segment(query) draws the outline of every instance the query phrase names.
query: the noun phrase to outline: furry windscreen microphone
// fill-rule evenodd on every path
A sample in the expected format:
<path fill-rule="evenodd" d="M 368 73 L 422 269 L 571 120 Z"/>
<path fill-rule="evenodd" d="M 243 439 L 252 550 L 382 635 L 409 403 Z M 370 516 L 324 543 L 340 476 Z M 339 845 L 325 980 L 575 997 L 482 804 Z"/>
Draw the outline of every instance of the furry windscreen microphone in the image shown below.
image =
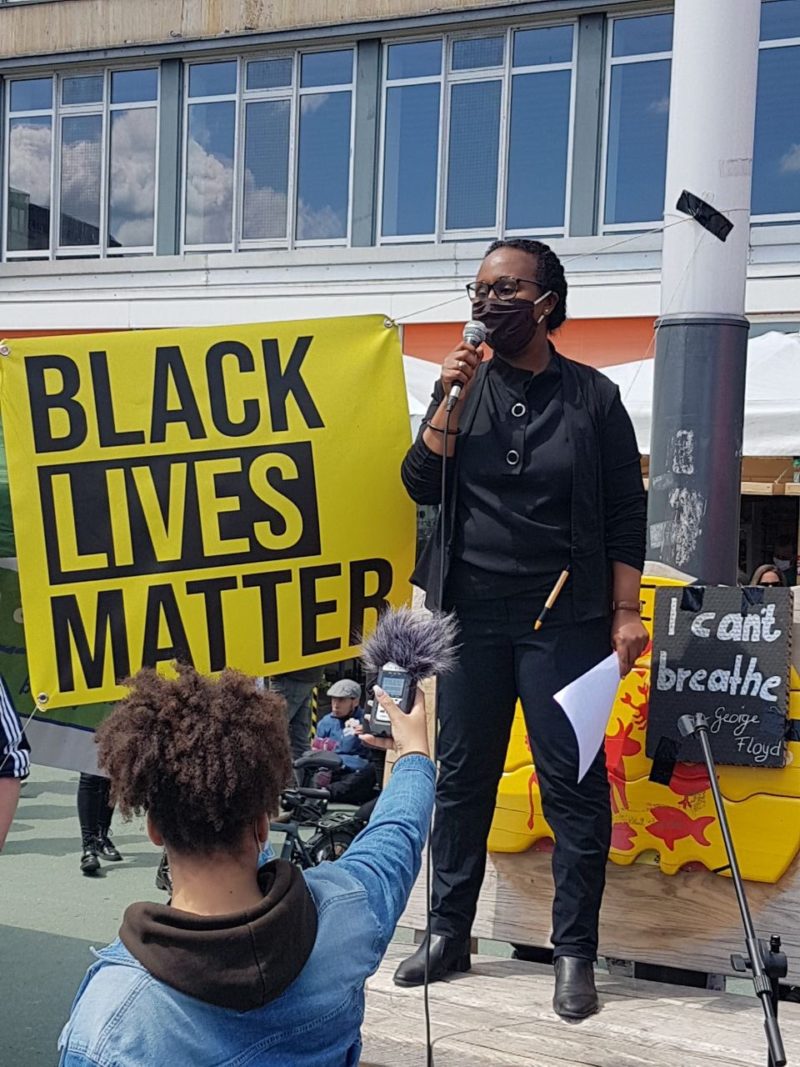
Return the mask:
<path fill-rule="evenodd" d="M 438 673 L 448 673 L 454 668 L 456 660 L 458 625 L 454 615 L 439 612 L 428 614 L 402 607 L 384 613 L 372 635 L 363 642 L 362 660 L 368 672 L 377 672 L 390 661 L 410 675 L 415 684 Z"/>
<path fill-rule="evenodd" d="M 368 672 L 377 673 L 377 683 L 403 711 L 409 712 L 414 703 L 417 684 L 425 678 L 451 671 L 456 661 L 458 625 L 454 615 L 441 613 L 424 614 L 405 608 L 387 611 L 381 618 L 373 634 L 364 641 L 362 659 Z M 377 736 L 391 736 L 390 719 L 376 701 L 370 723 L 370 731 Z"/>

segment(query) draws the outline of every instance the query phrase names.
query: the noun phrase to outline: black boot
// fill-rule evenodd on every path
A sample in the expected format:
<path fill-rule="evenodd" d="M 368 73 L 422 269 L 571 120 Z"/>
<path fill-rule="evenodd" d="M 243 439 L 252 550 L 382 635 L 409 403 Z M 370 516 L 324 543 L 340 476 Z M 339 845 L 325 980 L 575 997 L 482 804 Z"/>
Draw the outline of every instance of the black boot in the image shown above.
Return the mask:
<path fill-rule="evenodd" d="M 589 960 L 561 955 L 555 959 L 555 990 L 553 1002 L 554 1011 L 562 1018 L 573 1021 L 583 1020 L 599 1011 L 599 1002 L 594 977 L 594 964 Z"/>
<path fill-rule="evenodd" d="M 96 841 L 93 839 L 88 841 L 84 844 L 80 864 L 80 869 L 83 874 L 89 876 L 96 874 L 100 868 L 100 863 L 97 851 L 98 846 Z"/>
<path fill-rule="evenodd" d="M 470 955 L 470 938 L 453 938 L 434 934 L 431 938 L 428 975 L 429 982 L 436 982 L 446 977 L 449 973 L 469 971 L 471 966 Z M 424 985 L 425 976 L 427 935 L 414 954 L 400 964 L 394 975 L 394 984 L 404 987 L 412 987 Z"/>
<path fill-rule="evenodd" d="M 97 839 L 97 846 L 98 854 L 107 860 L 115 862 L 122 861 L 123 857 L 113 843 L 110 836 L 110 832 L 101 832 Z"/>

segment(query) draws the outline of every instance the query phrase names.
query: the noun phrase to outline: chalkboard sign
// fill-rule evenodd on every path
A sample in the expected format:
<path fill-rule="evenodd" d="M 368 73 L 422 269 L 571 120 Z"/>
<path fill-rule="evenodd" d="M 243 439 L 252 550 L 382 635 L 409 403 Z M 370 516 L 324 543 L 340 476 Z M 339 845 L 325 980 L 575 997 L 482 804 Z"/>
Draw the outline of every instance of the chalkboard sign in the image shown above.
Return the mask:
<path fill-rule="evenodd" d="M 785 762 L 785 740 L 789 693 L 789 671 L 791 644 L 791 591 L 787 589 L 688 586 L 661 588 L 656 593 L 650 701 L 646 753 L 652 759 L 662 737 L 680 741 L 679 760 L 689 762 L 702 762 L 701 749 L 696 738 L 681 739 L 676 723 L 682 715 L 703 712 L 708 719 L 711 745 L 716 760 L 723 764 L 781 768 Z"/>

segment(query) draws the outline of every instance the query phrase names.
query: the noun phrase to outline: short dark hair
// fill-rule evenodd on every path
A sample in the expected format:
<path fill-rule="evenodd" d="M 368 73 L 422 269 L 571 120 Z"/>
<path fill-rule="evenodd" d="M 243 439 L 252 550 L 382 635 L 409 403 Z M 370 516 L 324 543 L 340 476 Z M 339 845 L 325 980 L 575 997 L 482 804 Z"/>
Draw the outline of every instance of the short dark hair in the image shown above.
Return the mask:
<path fill-rule="evenodd" d="M 520 238 L 510 238 L 495 241 L 488 247 L 485 256 L 501 248 L 517 249 L 535 257 L 537 261 L 536 282 L 546 291 L 551 291 L 558 296 L 558 302 L 547 320 L 549 333 L 557 330 L 564 322 L 566 318 L 568 288 L 562 264 L 555 252 L 547 245 L 536 240 Z"/>
<path fill-rule="evenodd" d="M 284 700 L 275 693 L 259 689 L 254 679 L 227 668 L 217 680 L 199 674 L 194 668 L 180 664 L 176 679 L 166 679 L 151 669 L 142 670 L 129 683 L 130 691 L 97 730 L 98 766 L 108 774 L 111 784 L 111 801 L 125 818 L 148 812 L 168 846 L 187 854 L 234 850 L 247 826 L 262 814 L 275 814 L 292 770 Z"/>

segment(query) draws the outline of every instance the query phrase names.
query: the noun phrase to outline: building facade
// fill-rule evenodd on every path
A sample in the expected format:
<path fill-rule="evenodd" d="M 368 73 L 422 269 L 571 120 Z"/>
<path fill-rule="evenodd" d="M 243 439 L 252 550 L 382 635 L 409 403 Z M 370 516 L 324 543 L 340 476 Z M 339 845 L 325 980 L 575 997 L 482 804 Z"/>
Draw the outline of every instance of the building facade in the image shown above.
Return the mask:
<path fill-rule="evenodd" d="M 185 0 L 0 0 L 0 334 L 189 325 L 380 312 L 403 324 L 406 353 L 437 360 L 458 337 L 469 308 L 464 291 L 489 240 L 506 235 L 536 236 L 553 244 L 566 265 L 570 282 L 569 321 L 559 336 L 563 352 L 600 367 L 652 355 L 659 294 L 667 140 L 672 82 L 672 11 L 659 0 L 308 0 Z M 762 6 L 747 305 L 754 332 L 800 328 L 800 0 L 765 0 Z M 763 494 L 786 496 L 785 463 L 774 462 L 744 475 Z"/>

